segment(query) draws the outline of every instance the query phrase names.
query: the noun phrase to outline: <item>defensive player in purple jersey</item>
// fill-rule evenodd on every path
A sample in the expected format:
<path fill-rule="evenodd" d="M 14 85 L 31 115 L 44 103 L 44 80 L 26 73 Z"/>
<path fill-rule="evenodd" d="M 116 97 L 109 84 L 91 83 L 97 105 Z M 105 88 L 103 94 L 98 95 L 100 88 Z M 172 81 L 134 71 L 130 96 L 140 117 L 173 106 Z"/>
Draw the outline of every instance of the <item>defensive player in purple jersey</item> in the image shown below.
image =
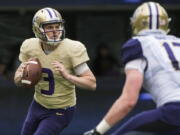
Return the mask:
<path fill-rule="evenodd" d="M 180 135 L 180 39 L 172 35 L 166 35 L 169 31 L 168 26 L 170 20 L 167 13 L 163 7 L 159 4 L 154 2 L 146 2 L 141 5 L 135 10 L 134 14 L 131 19 L 131 24 L 134 36 L 123 45 L 122 52 L 122 59 L 125 66 L 126 81 L 125 82 L 122 93 L 118 99 L 114 103 L 108 112 L 100 123 L 93 129 L 89 131 L 84 133 L 84 135 L 101 135 L 105 134 L 108 130 L 118 122 L 122 120 L 133 108 L 137 102 L 142 85 L 151 95 L 153 99 L 157 106 L 157 108 L 152 110 L 146 111 L 136 115 L 123 124 L 118 130 L 112 133 L 112 135 L 122 135 L 127 134 L 133 131 L 146 133 L 158 135 Z"/>
<path fill-rule="evenodd" d="M 38 10 L 33 19 L 33 31 L 36 37 L 34 38 L 26 39 L 21 46 L 19 58 L 22 63 L 17 70 L 14 77 L 15 83 L 19 86 L 23 85 L 21 81 L 24 67 L 30 58 L 38 58 L 41 64 L 42 68 L 42 77 L 38 84 L 35 87 L 34 97 L 29 109 L 28 113 L 21 132 L 21 135 L 59 135 L 64 128 L 68 126 L 68 125 L 72 119 L 76 104 L 76 99 L 75 86 L 77 86 L 85 89 L 96 90 L 96 80 L 93 74 L 86 63 L 89 59 L 85 46 L 81 42 L 72 40 L 65 37 L 64 22 L 60 14 L 57 10 L 50 8 L 45 8 Z"/>

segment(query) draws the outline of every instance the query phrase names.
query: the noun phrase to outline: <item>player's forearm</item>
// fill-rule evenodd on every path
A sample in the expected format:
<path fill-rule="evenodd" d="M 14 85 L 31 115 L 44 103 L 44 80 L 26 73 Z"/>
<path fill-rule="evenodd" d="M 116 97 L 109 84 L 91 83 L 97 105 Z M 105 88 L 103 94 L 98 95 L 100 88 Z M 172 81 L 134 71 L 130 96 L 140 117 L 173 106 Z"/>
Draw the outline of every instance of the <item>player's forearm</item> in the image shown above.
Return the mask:
<path fill-rule="evenodd" d="M 102 122 L 100 122 L 96 128 L 99 133 L 104 134 L 109 128 L 110 127 L 114 126 L 114 125 L 125 117 L 133 108 L 136 104 L 138 99 L 140 90 L 142 85 L 143 80 L 143 76 L 139 72 L 132 70 L 130 71 L 128 71 L 126 77 L 126 81 L 124 86 L 123 91 L 120 97 L 116 100 L 111 108 L 104 118 Z"/>
<path fill-rule="evenodd" d="M 17 86 L 21 86 L 21 82 L 22 76 L 19 70 L 17 70 L 14 76 L 14 82 Z"/>
<path fill-rule="evenodd" d="M 133 108 L 136 104 L 138 99 L 139 94 L 142 84 L 143 80 L 143 76 L 142 75 L 139 71 L 135 70 L 130 70 L 126 72 L 126 81 L 121 95 L 116 101 L 111 108 L 105 117 L 106 121 L 112 126 L 116 124 L 119 121 L 125 117 Z"/>
<path fill-rule="evenodd" d="M 132 102 L 122 98 L 121 96 L 119 99 L 117 99 L 109 111 L 104 118 L 96 127 L 96 131 L 100 133 L 100 134 L 104 134 L 105 133 L 118 122 L 124 118 L 132 109 L 134 107 L 134 103 L 133 105 Z"/>
<path fill-rule="evenodd" d="M 17 69 L 14 76 L 14 83 L 18 86 L 22 86 L 21 79 L 22 81 L 23 71 L 24 64 L 21 64 Z"/>
<path fill-rule="evenodd" d="M 91 76 L 86 76 L 80 77 L 72 75 L 68 75 L 66 79 L 68 80 L 77 86 L 83 88 L 92 90 L 96 90 L 96 81 L 95 77 Z"/>
<path fill-rule="evenodd" d="M 115 124 L 121 120 L 132 110 L 135 105 L 136 102 L 132 102 L 131 100 L 123 98 L 124 97 L 120 97 L 120 98 L 116 100 L 116 101 L 111 108 L 105 117 L 105 119 L 109 124 L 110 126 L 114 126 Z"/>

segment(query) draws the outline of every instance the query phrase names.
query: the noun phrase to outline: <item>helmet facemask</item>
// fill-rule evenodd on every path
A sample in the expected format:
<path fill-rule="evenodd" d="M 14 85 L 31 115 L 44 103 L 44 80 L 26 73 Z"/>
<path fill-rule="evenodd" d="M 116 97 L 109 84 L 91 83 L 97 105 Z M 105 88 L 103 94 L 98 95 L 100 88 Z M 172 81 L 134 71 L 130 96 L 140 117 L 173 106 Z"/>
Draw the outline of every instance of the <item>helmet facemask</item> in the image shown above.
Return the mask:
<path fill-rule="evenodd" d="M 64 38 L 64 26 L 63 22 L 58 22 L 60 23 L 55 22 L 57 23 L 46 23 L 42 24 L 42 26 L 41 31 L 43 36 L 45 40 L 42 41 L 49 45 L 56 45 L 61 42 Z M 56 28 L 51 28 L 51 27 L 55 27 Z"/>

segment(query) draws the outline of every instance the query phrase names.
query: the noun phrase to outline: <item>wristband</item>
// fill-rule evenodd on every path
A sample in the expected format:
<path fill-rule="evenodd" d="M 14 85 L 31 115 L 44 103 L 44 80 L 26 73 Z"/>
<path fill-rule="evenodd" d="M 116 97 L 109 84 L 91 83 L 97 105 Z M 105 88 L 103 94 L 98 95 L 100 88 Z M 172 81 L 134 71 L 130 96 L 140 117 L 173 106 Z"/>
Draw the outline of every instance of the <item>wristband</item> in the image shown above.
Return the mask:
<path fill-rule="evenodd" d="M 98 133 L 103 134 L 108 131 L 111 127 L 106 121 L 104 118 L 97 126 L 96 128 L 97 132 L 100 132 Z"/>

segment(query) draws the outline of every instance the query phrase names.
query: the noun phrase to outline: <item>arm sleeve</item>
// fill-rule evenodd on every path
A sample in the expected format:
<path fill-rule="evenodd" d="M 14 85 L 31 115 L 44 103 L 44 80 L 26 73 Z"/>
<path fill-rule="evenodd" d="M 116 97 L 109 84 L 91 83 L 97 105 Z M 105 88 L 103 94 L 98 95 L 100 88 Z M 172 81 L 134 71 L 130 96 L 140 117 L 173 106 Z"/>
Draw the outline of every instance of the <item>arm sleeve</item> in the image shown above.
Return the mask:
<path fill-rule="evenodd" d="M 88 70 L 89 70 L 89 68 L 87 64 L 88 63 L 83 63 L 79 65 L 74 68 L 75 73 L 76 75 L 80 75 L 84 72 Z"/>
<path fill-rule="evenodd" d="M 145 68 L 146 70 L 147 63 L 145 59 L 139 59 L 141 58 L 137 59 L 136 59 L 128 62 L 125 66 L 125 70 L 132 69 L 136 69 L 143 74 L 144 74 Z"/>
<path fill-rule="evenodd" d="M 89 59 L 89 55 L 88 57 L 87 51 L 85 47 L 82 43 L 78 42 L 72 47 L 71 54 L 71 59 L 73 67 L 77 67 L 76 66 L 88 61 Z"/>
<path fill-rule="evenodd" d="M 130 61 L 141 58 L 143 58 L 141 59 L 145 58 L 143 54 L 143 52 L 140 41 L 137 39 L 131 39 L 129 40 L 123 45 L 122 50 L 122 60 L 124 65 Z"/>

